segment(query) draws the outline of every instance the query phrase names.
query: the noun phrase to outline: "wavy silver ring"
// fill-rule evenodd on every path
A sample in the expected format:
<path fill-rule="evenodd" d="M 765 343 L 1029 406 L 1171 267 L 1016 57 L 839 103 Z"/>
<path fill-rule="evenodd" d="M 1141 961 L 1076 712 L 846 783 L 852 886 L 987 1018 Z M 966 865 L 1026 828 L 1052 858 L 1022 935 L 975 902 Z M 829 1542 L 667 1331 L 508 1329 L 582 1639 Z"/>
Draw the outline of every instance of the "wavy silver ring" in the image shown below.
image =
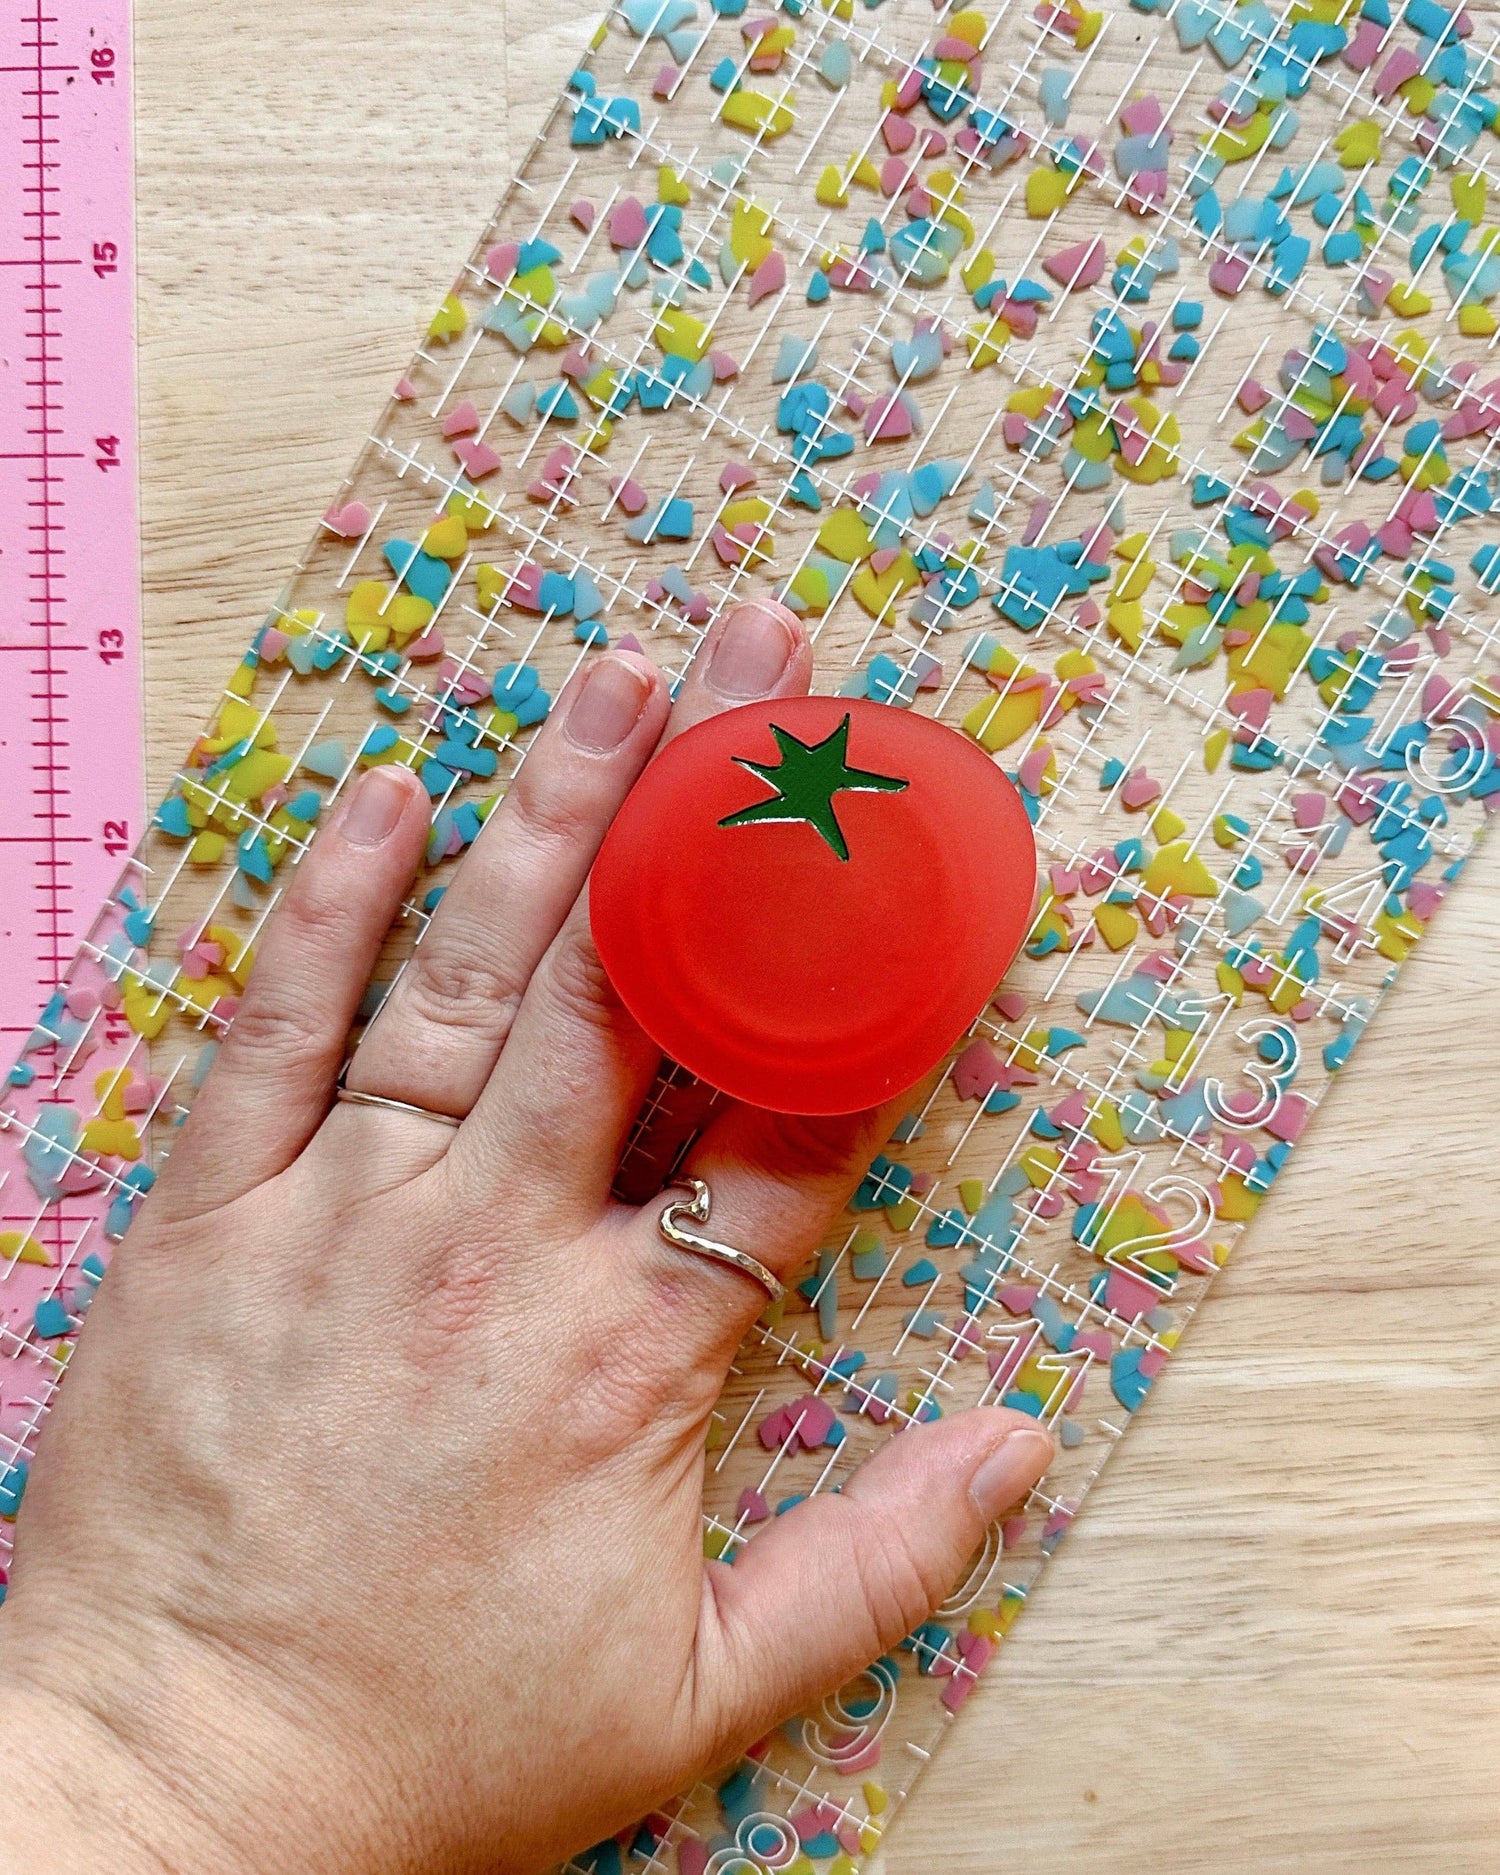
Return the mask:
<path fill-rule="evenodd" d="M 691 1200 L 677 1199 L 668 1203 L 659 1216 L 658 1227 L 661 1236 L 668 1244 L 720 1263 L 749 1277 L 763 1287 L 773 1303 L 785 1294 L 784 1286 L 768 1268 L 749 1253 L 683 1228 L 683 1219 L 704 1225 L 709 1219 L 712 1205 L 710 1189 L 705 1181 L 692 1177 L 682 1177 L 672 1181 L 673 1186 L 692 1191 Z"/>
<path fill-rule="evenodd" d="M 387 1109 L 420 1117 L 457 1129 L 462 1123 L 458 1117 L 397 1099 L 351 1089 L 340 1083 L 336 1090 L 336 1101 Z"/>

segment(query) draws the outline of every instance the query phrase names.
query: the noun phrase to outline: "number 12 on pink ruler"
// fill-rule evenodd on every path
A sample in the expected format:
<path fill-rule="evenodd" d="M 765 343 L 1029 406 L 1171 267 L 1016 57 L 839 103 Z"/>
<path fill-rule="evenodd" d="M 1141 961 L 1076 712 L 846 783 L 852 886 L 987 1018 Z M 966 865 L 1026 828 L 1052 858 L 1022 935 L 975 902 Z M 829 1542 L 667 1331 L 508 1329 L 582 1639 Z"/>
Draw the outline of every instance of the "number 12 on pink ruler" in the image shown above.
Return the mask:
<path fill-rule="evenodd" d="M 0 0 L 0 412 L 0 1023 L 5 1060 L 18 1051 L 142 831 L 142 741 L 133 284 L 130 0 Z"/>

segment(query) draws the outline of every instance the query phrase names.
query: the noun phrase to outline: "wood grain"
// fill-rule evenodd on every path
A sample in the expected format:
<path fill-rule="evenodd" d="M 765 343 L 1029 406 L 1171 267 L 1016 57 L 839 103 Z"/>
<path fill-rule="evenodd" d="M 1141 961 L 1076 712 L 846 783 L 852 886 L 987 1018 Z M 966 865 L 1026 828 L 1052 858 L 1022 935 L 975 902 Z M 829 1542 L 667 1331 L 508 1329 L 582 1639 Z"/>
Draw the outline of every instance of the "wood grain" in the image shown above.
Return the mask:
<path fill-rule="evenodd" d="M 1500 1174 L 1492 1144 L 1500 1103 L 1500 853 L 1493 841 L 1437 923 L 1086 1510 L 997 1666 L 964 1713 L 887 1844 L 884 1875 L 1062 1866 L 1072 1871 L 1500 1869 L 1500 1301 Z M 137 53 L 142 440 L 150 770 L 158 791 L 289 567 L 592 28 L 593 7 L 459 0 L 421 10 L 395 1 L 138 0 Z"/>

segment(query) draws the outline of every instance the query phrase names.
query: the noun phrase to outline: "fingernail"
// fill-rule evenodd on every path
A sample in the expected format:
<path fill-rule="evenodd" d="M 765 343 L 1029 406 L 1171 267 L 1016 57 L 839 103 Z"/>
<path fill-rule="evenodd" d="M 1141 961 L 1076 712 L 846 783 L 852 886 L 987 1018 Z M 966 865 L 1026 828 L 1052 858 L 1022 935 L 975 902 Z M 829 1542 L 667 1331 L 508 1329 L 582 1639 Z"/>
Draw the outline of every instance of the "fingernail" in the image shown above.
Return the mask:
<path fill-rule="evenodd" d="M 340 824 L 341 835 L 349 844 L 363 848 L 373 848 L 384 842 L 398 825 L 410 796 L 409 784 L 402 779 L 402 772 L 392 767 L 378 767 L 367 772 L 359 781 L 350 799 Z"/>
<path fill-rule="evenodd" d="M 743 701 L 770 695 L 782 677 L 795 654 L 797 639 L 790 615 L 773 602 L 754 600 L 740 604 L 725 617 L 711 653 L 705 681 L 721 697 Z"/>
<path fill-rule="evenodd" d="M 646 673 L 618 655 L 601 658 L 587 671 L 570 707 L 564 727 L 568 738 L 576 747 L 591 753 L 606 753 L 620 746 L 641 718 L 651 690 Z"/>
<path fill-rule="evenodd" d="M 994 1523 L 1036 1484 L 1055 1456 L 1055 1444 L 1050 1434 L 1040 1426 L 1020 1428 L 1009 1433 L 998 1447 L 979 1465 L 970 1482 L 970 1495 L 985 1522 Z"/>

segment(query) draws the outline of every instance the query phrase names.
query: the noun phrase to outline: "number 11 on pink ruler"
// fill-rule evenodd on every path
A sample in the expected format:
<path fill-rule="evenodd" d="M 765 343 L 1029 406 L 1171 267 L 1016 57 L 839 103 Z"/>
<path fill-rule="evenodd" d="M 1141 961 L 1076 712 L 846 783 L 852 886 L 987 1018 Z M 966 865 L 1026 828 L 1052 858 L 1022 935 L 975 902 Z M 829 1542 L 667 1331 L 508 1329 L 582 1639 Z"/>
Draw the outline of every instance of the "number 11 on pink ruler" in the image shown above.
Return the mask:
<path fill-rule="evenodd" d="M 143 785 L 133 286 L 130 0 L 0 0 L 0 435 L 0 1028 L 0 1057 L 13 1059 L 141 833 Z"/>

